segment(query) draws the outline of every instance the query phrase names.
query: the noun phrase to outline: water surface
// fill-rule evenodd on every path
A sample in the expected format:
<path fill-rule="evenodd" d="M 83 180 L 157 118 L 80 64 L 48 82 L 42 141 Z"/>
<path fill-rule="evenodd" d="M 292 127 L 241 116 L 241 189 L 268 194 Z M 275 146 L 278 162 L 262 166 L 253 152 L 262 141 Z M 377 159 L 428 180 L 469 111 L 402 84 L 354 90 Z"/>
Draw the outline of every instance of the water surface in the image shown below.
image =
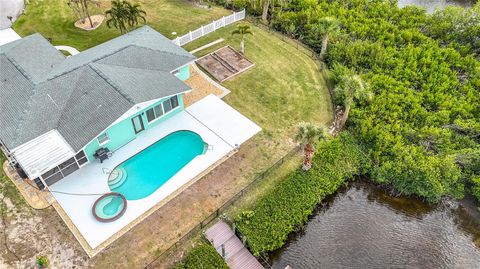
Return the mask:
<path fill-rule="evenodd" d="M 414 5 L 425 8 L 426 9 L 428 13 L 432 13 L 435 9 L 443 9 L 448 6 L 449 6 L 472 7 L 475 2 L 475 0 L 398 0 L 398 6 L 400 7 L 404 7 L 408 5 Z"/>
<path fill-rule="evenodd" d="M 480 268 L 480 218 L 474 206 L 450 201 L 437 206 L 431 206 L 418 200 L 405 197 L 392 197 L 385 191 L 366 182 L 357 182 L 327 200 L 325 205 L 320 207 L 305 227 L 289 239 L 289 243 L 281 249 L 271 255 L 271 264 L 276 268 L 282 269 L 289 265 L 295 269 L 314 268 L 458 268 L 469 269 Z"/>

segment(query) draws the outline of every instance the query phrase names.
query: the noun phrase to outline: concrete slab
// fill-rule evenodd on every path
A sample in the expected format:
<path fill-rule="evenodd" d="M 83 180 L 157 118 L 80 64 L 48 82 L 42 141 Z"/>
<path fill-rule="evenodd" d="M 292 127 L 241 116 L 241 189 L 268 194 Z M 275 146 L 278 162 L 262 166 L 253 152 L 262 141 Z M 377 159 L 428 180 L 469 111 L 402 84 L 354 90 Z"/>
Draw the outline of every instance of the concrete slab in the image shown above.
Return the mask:
<path fill-rule="evenodd" d="M 115 152 L 111 158 L 101 164 L 97 162 L 88 164 L 72 174 L 49 187 L 57 201 L 91 248 L 95 248 L 116 235 L 142 215 L 188 183 L 234 150 L 233 146 L 226 142 L 239 143 L 246 140 L 248 135 L 252 136 L 258 132 L 260 128 L 218 98 L 212 95 L 201 100 L 192 106 L 203 103 L 193 111 L 184 110 L 171 118 L 144 132 L 134 140 Z M 102 223 L 96 220 L 92 214 L 92 205 L 99 196 L 110 191 L 108 184 L 108 175 L 103 172 L 111 169 L 167 135 L 179 130 L 189 130 L 195 132 L 201 136 L 203 141 L 212 146 L 205 154 L 196 157 L 152 194 L 140 200 L 128 200 L 126 213 L 116 221 L 108 223 Z M 225 125 L 224 128 L 234 128 L 234 130 L 226 131 L 219 130 L 219 126 L 212 126 L 208 124 L 225 122 L 225 116 L 233 118 L 234 122 L 241 123 L 237 125 Z M 210 123 L 198 120 L 210 114 L 220 119 L 210 121 Z M 200 109 L 215 110 L 210 113 L 203 112 L 199 115 Z M 212 130 L 216 130 L 226 137 L 221 136 Z M 235 133 L 234 137 L 227 136 Z"/>

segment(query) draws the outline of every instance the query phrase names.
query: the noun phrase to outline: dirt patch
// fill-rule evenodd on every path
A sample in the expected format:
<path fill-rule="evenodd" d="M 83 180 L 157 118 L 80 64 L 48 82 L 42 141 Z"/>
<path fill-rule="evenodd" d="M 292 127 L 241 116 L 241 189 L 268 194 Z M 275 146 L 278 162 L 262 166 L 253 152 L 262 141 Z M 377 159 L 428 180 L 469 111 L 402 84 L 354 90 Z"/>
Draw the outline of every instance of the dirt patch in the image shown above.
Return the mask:
<path fill-rule="evenodd" d="M 204 69 L 219 82 L 224 81 L 254 66 L 254 64 L 230 46 L 225 46 L 203 57 L 195 62 Z"/>
<path fill-rule="evenodd" d="M 90 16 L 91 22 L 92 20 L 93 27 L 91 26 L 90 21 L 88 18 L 84 18 L 79 20 L 74 23 L 75 27 L 88 31 L 94 30 L 100 26 L 105 18 L 105 16 L 100 14 L 96 14 L 98 15 L 94 15 Z"/>
<path fill-rule="evenodd" d="M 13 203 L 7 198 L 3 200 L 4 211 L 0 227 L 2 235 L 0 239 L 0 268 L 33 268 L 35 264 L 36 256 L 41 255 L 46 255 L 50 261 L 50 268 L 84 268 L 87 264 L 87 257 L 66 227 L 53 209 L 51 208 L 39 211 L 19 208 L 14 206 Z"/>

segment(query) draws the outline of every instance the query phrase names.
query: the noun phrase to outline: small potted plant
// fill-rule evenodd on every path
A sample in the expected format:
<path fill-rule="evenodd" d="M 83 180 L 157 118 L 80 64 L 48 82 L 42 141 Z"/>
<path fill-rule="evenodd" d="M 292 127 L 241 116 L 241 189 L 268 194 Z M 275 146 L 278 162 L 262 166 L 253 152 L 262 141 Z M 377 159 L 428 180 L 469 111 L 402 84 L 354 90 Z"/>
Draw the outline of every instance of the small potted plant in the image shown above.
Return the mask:
<path fill-rule="evenodd" d="M 36 257 L 37 265 L 41 268 L 48 268 L 49 262 L 48 258 L 45 256 L 38 256 Z"/>

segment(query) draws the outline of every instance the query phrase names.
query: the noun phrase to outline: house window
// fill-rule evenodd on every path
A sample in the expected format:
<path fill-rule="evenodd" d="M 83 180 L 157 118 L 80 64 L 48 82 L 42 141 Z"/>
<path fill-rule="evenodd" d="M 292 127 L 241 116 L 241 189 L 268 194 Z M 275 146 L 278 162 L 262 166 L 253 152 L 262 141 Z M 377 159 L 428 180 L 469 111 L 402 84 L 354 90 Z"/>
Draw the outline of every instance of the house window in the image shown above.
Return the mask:
<path fill-rule="evenodd" d="M 75 159 L 76 158 L 71 158 L 58 166 L 60 169 L 64 177 L 65 177 L 70 174 L 77 170 L 79 167 Z"/>
<path fill-rule="evenodd" d="M 75 155 L 75 156 L 46 172 L 41 176 L 45 183 L 49 186 L 70 174 L 79 169 L 80 167 L 88 162 L 88 160 L 83 149 Z"/>
<path fill-rule="evenodd" d="M 175 108 L 179 106 L 178 97 L 174 96 L 155 106 L 147 110 L 146 113 L 147 119 L 149 123 L 153 122 L 154 121 L 170 111 Z"/>
<path fill-rule="evenodd" d="M 162 105 L 160 104 L 153 107 L 146 111 L 147 115 L 147 119 L 149 123 L 155 120 L 160 117 L 164 114 L 163 112 Z"/>
<path fill-rule="evenodd" d="M 83 150 L 79 152 L 75 155 L 75 159 L 76 159 L 79 166 L 81 166 L 86 163 L 88 162 L 88 160 Z"/>
<path fill-rule="evenodd" d="M 178 106 L 178 97 L 176 96 L 174 96 L 163 102 L 163 106 L 165 113 L 167 113 Z"/>
<path fill-rule="evenodd" d="M 110 139 L 107 133 L 104 133 L 97 137 L 97 139 L 100 146 L 101 146 L 109 142 L 110 140 Z"/>

